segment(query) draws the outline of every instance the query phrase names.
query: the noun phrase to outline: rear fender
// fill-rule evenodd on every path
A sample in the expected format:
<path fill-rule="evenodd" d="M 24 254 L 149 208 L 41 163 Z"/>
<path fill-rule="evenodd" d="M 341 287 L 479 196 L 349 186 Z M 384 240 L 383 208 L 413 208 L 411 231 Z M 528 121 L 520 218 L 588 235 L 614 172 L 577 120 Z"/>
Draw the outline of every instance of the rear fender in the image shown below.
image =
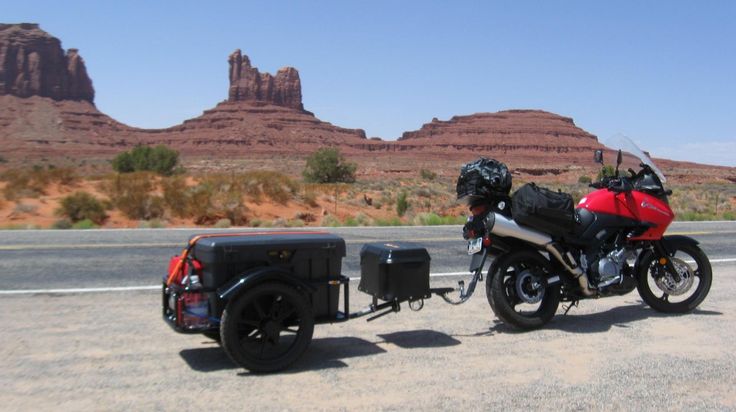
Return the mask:
<path fill-rule="evenodd" d="M 304 292 L 311 293 L 315 292 L 316 288 L 303 280 L 296 277 L 289 271 L 283 269 L 270 267 L 262 267 L 247 271 L 233 279 L 221 287 L 216 290 L 219 298 L 226 301 L 237 295 L 241 291 L 261 283 L 272 281 L 280 282 L 294 287 Z"/>

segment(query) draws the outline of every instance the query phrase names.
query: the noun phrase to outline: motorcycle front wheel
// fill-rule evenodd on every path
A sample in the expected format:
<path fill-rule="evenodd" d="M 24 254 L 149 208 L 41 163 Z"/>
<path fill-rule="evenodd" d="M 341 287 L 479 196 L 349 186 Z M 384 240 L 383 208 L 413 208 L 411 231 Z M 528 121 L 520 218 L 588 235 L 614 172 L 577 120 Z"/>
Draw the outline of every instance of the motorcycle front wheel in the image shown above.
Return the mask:
<path fill-rule="evenodd" d="M 638 269 L 638 282 L 637 289 L 644 302 L 657 311 L 665 313 L 686 313 L 695 309 L 706 297 L 710 289 L 712 281 L 712 269 L 706 254 L 697 246 L 687 242 L 676 241 L 671 243 L 671 252 L 668 257 L 678 275 L 676 278 L 667 265 L 663 265 L 653 252 L 649 251 L 641 259 Z"/>
<path fill-rule="evenodd" d="M 525 330 L 530 330 L 542 327 L 554 316 L 560 301 L 560 288 L 559 284 L 548 286 L 546 280 L 552 270 L 548 260 L 535 251 L 519 251 L 500 257 L 494 271 L 490 275 L 486 285 L 486 293 L 491 307 L 495 315 L 504 322 L 518 329 Z"/>

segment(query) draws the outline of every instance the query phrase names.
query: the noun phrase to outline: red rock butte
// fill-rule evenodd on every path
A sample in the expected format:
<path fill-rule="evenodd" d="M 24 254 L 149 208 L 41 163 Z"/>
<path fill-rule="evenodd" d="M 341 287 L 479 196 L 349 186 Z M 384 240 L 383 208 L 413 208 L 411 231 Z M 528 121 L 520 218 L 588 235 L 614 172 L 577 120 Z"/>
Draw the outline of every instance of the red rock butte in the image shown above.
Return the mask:
<path fill-rule="evenodd" d="M 592 150 L 603 147 L 595 136 L 576 126 L 571 118 L 537 110 L 511 110 L 454 117 L 446 121 L 434 119 L 417 130 L 405 132 L 398 141 L 385 141 L 378 138 L 367 139 L 363 129 L 342 128 L 321 120 L 303 107 L 300 73 L 293 67 L 282 68 L 274 75 L 260 72 L 239 49 L 229 55 L 229 84 L 227 99 L 195 118 L 165 129 L 143 129 L 127 126 L 100 112 L 94 105 L 95 92 L 81 56 L 76 49 L 63 50 L 60 40 L 41 30 L 37 23 L 0 24 L 0 156 L 18 163 L 56 158 L 91 159 L 106 159 L 137 144 L 166 144 L 180 151 L 186 159 L 255 159 L 274 158 L 303 159 L 310 153 L 324 146 L 338 147 L 345 153 L 363 162 L 365 173 L 413 172 L 420 166 L 455 173 L 457 164 L 483 156 L 496 158 L 507 163 L 518 172 L 534 175 L 561 173 L 572 168 L 592 167 Z M 687 164 L 688 170 L 703 169 L 697 175 L 709 176 L 718 168 L 718 174 L 735 175 L 736 169 Z M 667 162 L 672 168 L 684 163 Z"/>

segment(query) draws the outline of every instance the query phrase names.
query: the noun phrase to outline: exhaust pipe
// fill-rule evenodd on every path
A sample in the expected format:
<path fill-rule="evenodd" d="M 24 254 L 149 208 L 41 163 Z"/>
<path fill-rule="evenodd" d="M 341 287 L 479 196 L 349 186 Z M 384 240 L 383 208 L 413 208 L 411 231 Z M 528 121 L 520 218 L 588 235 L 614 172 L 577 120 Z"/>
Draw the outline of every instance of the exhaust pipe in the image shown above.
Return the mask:
<path fill-rule="evenodd" d="M 550 236 L 541 232 L 528 228 L 519 226 L 516 222 L 500 214 L 490 212 L 486 218 L 486 227 L 489 232 L 500 236 L 517 238 L 543 248 L 546 250 L 560 262 L 566 270 L 570 272 L 579 283 L 583 294 L 590 297 L 596 293 L 590 286 L 587 276 L 576 263 L 573 257 L 569 252 L 563 253 L 564 251 L 554 242 Z"/>

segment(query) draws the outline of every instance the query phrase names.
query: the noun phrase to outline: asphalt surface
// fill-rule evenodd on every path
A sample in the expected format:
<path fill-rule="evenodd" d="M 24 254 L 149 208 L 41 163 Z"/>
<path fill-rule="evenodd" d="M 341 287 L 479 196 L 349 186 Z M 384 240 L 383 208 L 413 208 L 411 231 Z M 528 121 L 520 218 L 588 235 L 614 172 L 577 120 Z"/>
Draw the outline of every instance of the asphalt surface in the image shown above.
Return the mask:
<path fill-rule="evenodd" d="M 216 343 L 201 336 L 176 334 L 160 318 L 160 294 L 154 290 L 79 293 L 17 293 L 0 295 L 0 319 L 3 323 L 0 346 L 0 410 L 520 410 L 736 410 L 736 356 L 733 349 L 736 338 L 736 222 L 674 223 L 671 233 L 687 233 L 699 240 L 713 262 L 714 280 L 709 297 L 693 313 L 677 316 L 660 314 L 645 306 L 635 292 L 622 297 L 585 301 L 565 316 L 561 307 L 556 316 L 544 329 L 519 334 L 498 321 L 491 312 L 481 283 L 474 297 L 461 306 L 449 306 L 436 296 L 428 300 L 423 310 L 415 314 L 404 304 L 402 311 L 369 323 L 359 318 L 342 324 L 316 326 L 313 341 L 305 355 L 284 373 L 257 376 L 235 366 Z M 0 291 L 158 285 L 170 255 L 178 252 L 194 230 L 113 230 L 109 231 L 0 231 Z M 412 240 L 429 247 L 433 274 L 466 271 L 467 259 L 458 226 L 449 227 L 328 229 L 346 238 L 348 249 L 343 273 L 358 276 L 358 251 L 364 242 L 383 240 Z M 368 298 L 351 285 L 351 309 L 356 310 L 370 303 Z M 457 277 L 433 277 L 432 286 L 454 286 Z"/>
<path fill-rule="evenodd" d="M 157 285 L 166 271 L 170 257 L 180 252 L 190 236 L 204 231 L 185 229 L 148 229 L 138 230 L 0 231 L 0 290 L 88 288 Z M 378 241 L 411 241 L 421 244 L 427 248 L 432 258 L 431 269 L 432 273 L 453 273 L 466 271 L 468 262 L 460 226 L 434 226 L 427 227 L 328 228 L 324 230 L 343 236 L 347 244 L 347 255 L 343 262 L 343 274 L 352 277 L 359 276 L 359 251 L 364 243 Z M 667 233 L 685 233 L 697 239 L 711 259 L 736 258 L 736 222 L 675 222 Z M 222 230 L 228 232 L 243 230 Z"/>

